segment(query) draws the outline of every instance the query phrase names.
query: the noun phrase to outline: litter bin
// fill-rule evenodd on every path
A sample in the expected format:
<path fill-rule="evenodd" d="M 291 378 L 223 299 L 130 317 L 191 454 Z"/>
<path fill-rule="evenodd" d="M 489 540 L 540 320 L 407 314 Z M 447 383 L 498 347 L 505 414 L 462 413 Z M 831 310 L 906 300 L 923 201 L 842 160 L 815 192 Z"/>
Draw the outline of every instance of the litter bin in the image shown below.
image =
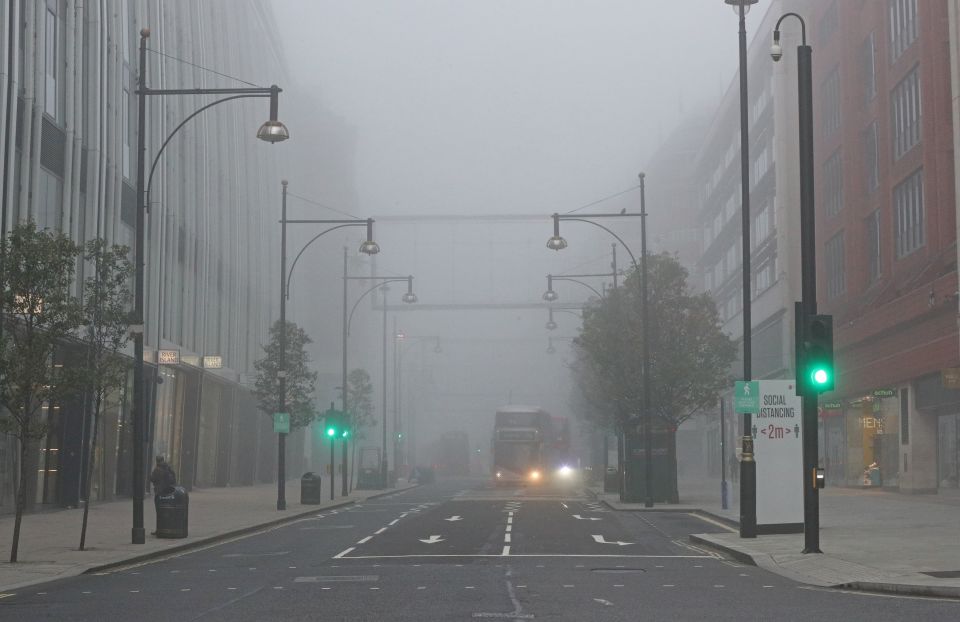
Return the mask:
<path fill-rule="evenodd" d="M 321 491 L 322 478 L 312 472 L 307 472 L 301 478 L 301 496 L 300 500 L 301 504 L 321 504 L 323 501 Z"/>
<path fill-rule="evenodd" d="M 188 534 L 188 515 L 189 497 L 187 491 L 182 487 L 174 487 L 158 497 L 157 504 L 157 526 L 156 535 L 160 538 L 186 538 Z"/>
<path fill-rule="evenodd" d="M 604 482 L 604 493 L 617 493 L 619 490 L 619 473 L 616 467 L 607 467 Z"/>

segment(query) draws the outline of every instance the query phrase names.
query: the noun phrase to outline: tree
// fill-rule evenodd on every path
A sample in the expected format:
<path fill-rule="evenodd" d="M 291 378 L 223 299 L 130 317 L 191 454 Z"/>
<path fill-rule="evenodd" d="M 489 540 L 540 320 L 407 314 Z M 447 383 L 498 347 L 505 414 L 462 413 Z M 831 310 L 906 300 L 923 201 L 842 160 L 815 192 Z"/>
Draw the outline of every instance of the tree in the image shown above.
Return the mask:
<path fill-rule="evenodd" d="M 286 372 L 286 407 L 289 414 L 291 430 L 309 425 L 315 418 L 317 413 L 315 405 L 311 397 L 314 392 L 318 374 L 307 367 L 310 359 L 304 346 L 313 342 L 305 331 L 294 323 L 287 321 L 286 326 L 285 366 Z M 255 361 L 254 366 L 258 373 L 255 383 L 254 394 L 262 411 L 268 414 L 278 412 L 280 389 L 279 383 L 281 323 L 277 320 L 270 329 L 271 340 L 264 348 L 265 357 Z"/>
<path fill-rule="evenodd" d="M 736 355 L 736 345 L 723 333 L 715 305 L 708 294 L 694 294 L 689 291 L 686 271 L 675 258 L 667 254 L 648 256 L 648 315 L 650 323 L 648 351 L 650 375 L 650 414 L 659 429 L 669 434 L 669 449 L 673 466 L 672 478 L 673 496 L 676 497 L 676 428 L 685 421 L 715 404 L 720 392 L 728 384 L 728 370 Z M 627 278 L 624 286 L 615 290 L 595 308 L 585 310 L 583 328 L 575 343 L 583 351 L 585 368 L 579 380 L 588 386 L 592 395 L 604 395 L 617 428 L 624 431 L 637 430 L 643 408 L 642 357 L 643 333 L 639 276 L 636 271 Z"/>
<path fill-rule="evenodd" d="M 347 378 L 349 411 L 347 417 L 354 439 L 352 446 L 351 469 L 351 490 L 353 485 L 352 479 L 355 472 L 356 455 L 359 441 L 366 438 L 366 429 L 375 425 L 373 400 L 373 387 L 369 373 L 364 369 L 357 368 L 350 371 Z"/>
<path fill-rule="evenodd" d="M 0 431 L 16 438 L 19 445 L 19 475 L 16 488 L 15 520 L 10 562 L 17 562 L 20 531 L 26 499 L 29 447 L 48 432 L 48 423 L 36 417 L 42 408 L 56 403 L 74 389 L 70 378 L 54 360 L 56 348 L 72 335 L 81 324 L 81 304 L 70 293 L 79 249 L 66 235 L 38 229 L 32 221 L 16 226 L 0 243 L 0 293 L 2 310 L 0 342 L 0 404 L 6 410 L 0 418 Z"/>
<path fill-rule="evenodd" d="M 130 293 L 129 280 L 134 268 L 129 259 L 129 248 L 125 246 L 108 246 L 104 240 L 96 239 L 86 243 L 84 257 L 94 272 L 85 279 L 83 296 L 84 336 L 87 363 L 83 371 L 83 383 L 86 387 L 91 404 L 90 415 L 91 438 L 84 463 L 84 506 L 79 549 L 84 551 L 92 479 L 93 475 L 101 410 L 108 397 L 124 385 L 130 361 L 120 353 L 128 342 Z"/>

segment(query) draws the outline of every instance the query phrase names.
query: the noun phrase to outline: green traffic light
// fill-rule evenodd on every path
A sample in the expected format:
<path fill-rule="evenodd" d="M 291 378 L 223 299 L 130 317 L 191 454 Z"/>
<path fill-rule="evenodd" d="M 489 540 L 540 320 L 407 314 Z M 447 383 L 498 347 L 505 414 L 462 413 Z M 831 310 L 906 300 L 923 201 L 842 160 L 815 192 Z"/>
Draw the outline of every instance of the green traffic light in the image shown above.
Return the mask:
<path fill-rule="evenodd" d="M 818 385 L 823 385 L 827 383 L 829 379 L 829 374 L 827 370 L 822 368 L 818 368 L 813 371 L 811 376 L 814 383 Z"/>
<path fill-rule="evenodd" d="M 344 430 L 341 435 L 343 438 L 347 438 L 349 436 L 349 432 L 348 430 Z"/>
<path fill-rule="evenodd" d="M 335 428 L 331 427 L 327 428 L 326 433 L 328 436 L 333 437 L 336 433 L 336 432 Z"/>

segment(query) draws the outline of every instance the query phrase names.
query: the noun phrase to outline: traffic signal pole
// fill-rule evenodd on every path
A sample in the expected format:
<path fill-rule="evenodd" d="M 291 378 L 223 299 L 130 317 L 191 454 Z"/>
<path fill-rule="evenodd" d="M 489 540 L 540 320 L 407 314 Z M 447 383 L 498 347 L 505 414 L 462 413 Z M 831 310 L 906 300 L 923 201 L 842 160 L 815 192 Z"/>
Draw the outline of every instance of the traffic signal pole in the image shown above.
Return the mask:
<path fill-rule="evenodd" d="M 817 314 L 816 287 L 816 247 L 815 238 L 813 110 L 812 75 L 812 48 L 805 43 L 798 47 L 798 83 L 801 227 L 801 267 L 803 328 L 807 329 L 810 318 Z M 804 382 L 806 389 L 802 397 L 803 449 L 804 553 L 821 553 L 819 538 L 819 491 L 815 485 L 814 474 L 818 465 L 818 392 L 810 382 Z"/>

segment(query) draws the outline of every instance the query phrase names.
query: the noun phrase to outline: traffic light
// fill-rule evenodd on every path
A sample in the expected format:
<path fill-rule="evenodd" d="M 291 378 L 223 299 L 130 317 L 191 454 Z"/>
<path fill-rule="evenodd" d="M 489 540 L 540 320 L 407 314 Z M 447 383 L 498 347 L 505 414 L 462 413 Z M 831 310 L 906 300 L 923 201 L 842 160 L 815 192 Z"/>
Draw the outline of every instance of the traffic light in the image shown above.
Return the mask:
<path fill-rule="evenodd" d="M 817 394 L 833 390 L 835 385 L 835 377 L 833 339 L 833 318 L 829 315 L 813 315 L 807 319 L 803 328 L 803 344 L 801 360 L 802 368 L 798 374 L 798 388 L 804 389 L 803 393 L 812 393 Z"/>

